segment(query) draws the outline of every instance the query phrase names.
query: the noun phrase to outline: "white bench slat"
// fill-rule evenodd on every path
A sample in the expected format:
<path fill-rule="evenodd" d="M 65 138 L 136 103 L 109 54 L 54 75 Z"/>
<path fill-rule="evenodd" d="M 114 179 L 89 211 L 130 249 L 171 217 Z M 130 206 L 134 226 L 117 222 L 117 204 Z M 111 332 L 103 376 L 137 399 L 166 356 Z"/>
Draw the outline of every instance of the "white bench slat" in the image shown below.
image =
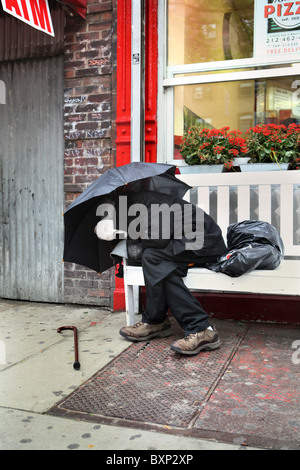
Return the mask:
<path fill-rule="evenodd" d="M 248 220 L 250 217 L 250 188 L 249 184 L 244 186 L 238 186 L 238 207 L 237 205 L 238 213 L 238 222 L 240 222 L 244 220 Z"/>
<path fill-rule="evenodd" d="M 278 268 L 274 270 L 256 270 L 246 275 L 243 275 L 237 278 L 233 278 L 221 273 L 216 273 L 203 269 L 190 270 L 185 281 L 190 289 L 209 291 L 236 292 L 281 295 L 299 295 L 300 291 L 300 276 L 299 265 L 293 261 L 289 260 L 284 260 Z M 213 275 L 217 274 L 217 278 Z"/>
<path fill-rule="evenodd" d="M 271 185 L 265 185 L 265 184 L 259 186 L 259 220 L 267 222 L 271 224 L 271 218 L 272 220 L 271 213 Z"/>
<path fill-rule="evenodd" d="M 210 211 L 210 198 L 209 187 L 199 187 L 197 193 L 197 205 L 203 210 L 207 213 L 211 212 Z"/>
<path fill-rule="evenodd" d="M 219 188 L 218 186 L 217 199 L 217 223 L 220 227 L 222 231 L 223 237 L 226 240 L 227 229 L 229 224 L 229 211 L 222 210 L 223 207 L 229 207 L 230 202 L 229 197 L 229 187 L 227 186 L 220 186 Z"/>
<path fill-rule="evenodd" d="M 293 185 L 281 185 L 280 204 L 280 215 L 281 213 L 280 222 L 280 232 L 281 236 L 284 241 L 285 249 L 285 254 L 293 255 L 294 254 L 300 254 L 299 247 L 294 247 L 293 242 L 293 217 L 294 213 L 292 209 L 291 204 L 293 204 Z"/>
<path fill-rule="evenodd" d="M 184 281 L 191 290 L 204 291 L 233 292 L 241 292 L 265 294 L 290 295 L 300 295 L 300 275 L 299 264 L 291 260 L 283 260 L 279 267 L 274 270 L 256 270 L 246 275 L 234 278 L 222 273 L 216 273 L 205 268 L 190 268 Z M 142 268 L 138 266 L 127 266 L 127 285 L 140 285 L 144 286 L 144 280 Z"/>
<path fill-rule="evenodd" d="M 176 175 L 176 177 L 193 187 L 206 186 L 221 186 L 225 185 L 234 186 L 238 186 L 254 184 L 258 185 L 267 184 L 279 184 L 277 185 L 286 184 L 300 184 L 298 171 L 271 171 L 263 172 L 257 171 L 259 172 L 219 173 L 212 173 Z"/>

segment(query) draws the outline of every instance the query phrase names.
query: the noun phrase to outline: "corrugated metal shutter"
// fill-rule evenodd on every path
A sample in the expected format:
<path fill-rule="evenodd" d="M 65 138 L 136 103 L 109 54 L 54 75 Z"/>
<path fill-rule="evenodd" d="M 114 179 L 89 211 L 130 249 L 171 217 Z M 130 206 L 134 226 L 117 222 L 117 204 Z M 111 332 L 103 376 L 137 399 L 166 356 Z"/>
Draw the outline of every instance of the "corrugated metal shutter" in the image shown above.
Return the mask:
<path fill-rule="evenodd" d="M 63 250 L 63 128 L 63 57 L 0 63 L 0 78 L 5 83 L 6 93 L 6 104 L 0 104 L 0 176 L 1 180 L 0 221 L 0 297 L 7 298 L 51 302 L 63 302 L 63 268 L 61 262 Z"/>
<path fill-rule="evenodd" d="M 64 31 L 65 15 L 62 6 L 54 0 L 50 0 L 49 3 L 52 21 L 55 34 L 55 38 L 30 26 L 16 18 L 4 12 L 0 3 L 0 61 L 21 59 L 39 57 L 48 57 L 63 54 L 64 50 Z"/>

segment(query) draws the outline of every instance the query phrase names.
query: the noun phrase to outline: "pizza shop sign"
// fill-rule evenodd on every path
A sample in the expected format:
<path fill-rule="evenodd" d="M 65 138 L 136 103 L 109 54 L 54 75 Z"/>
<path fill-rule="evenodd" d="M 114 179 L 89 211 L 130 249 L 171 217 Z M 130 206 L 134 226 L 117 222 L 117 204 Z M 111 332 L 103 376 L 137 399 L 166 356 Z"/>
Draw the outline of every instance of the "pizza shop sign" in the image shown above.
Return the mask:
<path fill-rule="evenodd" d="M 4 11 L 11 15 L 28 24 L 34 28 L 44 32 L 45 33 L 54 36 L 54 31 L 48 3 L 48 0 L 1 0 Z"/>
<path fill-rule="evenodd" d="M 300 22 L 300 1 L 288 2 L 284 0 L 275 0 L 270 4 L 264 6 L 264 15 L 265 19 L 273 19 L 276 24 L 281 27 L 287 29 L 291 29 L 299 26 Z"/>
<path fill-rule="evenodd" d="M 276 0 L 255 0 L 254 35 L 254 57 L 258 58 L 271 57 L 276 55 L 278 59 L 288 59 L 295 60 L 295 53 L 299 58 L 300 46 L 300 0 L 296 1 Z"/>

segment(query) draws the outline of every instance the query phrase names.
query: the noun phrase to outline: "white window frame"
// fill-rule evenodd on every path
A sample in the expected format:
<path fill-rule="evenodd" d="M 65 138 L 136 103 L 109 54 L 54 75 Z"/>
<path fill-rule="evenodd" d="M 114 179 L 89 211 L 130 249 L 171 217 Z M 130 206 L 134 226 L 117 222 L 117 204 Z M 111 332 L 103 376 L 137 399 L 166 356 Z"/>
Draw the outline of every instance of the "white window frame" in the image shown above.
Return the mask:
<path fill-rule="evenodd" d="M 210 62 L 172 66 L 167 66 L 167 0 L 158 0 L 158 135 L 157 158 L 157 162 L 177 164 L 181 161 L 174 160 L 174 86 L 229 82 L 247 80 L 256 80 L 264 78 L 272 78 L 292 76 L 300 77 L 300 57 L 293 54 L 285 56 L 283 60 L 279 61 L 272 58 L 260 59 L 251 58 L 236 60 L 231 60 Z M 226 73 L 214 74 L 209 72 L 226 70 Z M 258 70 L 246 70 L 253 68 L 262 67 Z M 272 68 L 262 68 L 268 66 Z M 188 75 L 183 78 L 183 74 Z"/>

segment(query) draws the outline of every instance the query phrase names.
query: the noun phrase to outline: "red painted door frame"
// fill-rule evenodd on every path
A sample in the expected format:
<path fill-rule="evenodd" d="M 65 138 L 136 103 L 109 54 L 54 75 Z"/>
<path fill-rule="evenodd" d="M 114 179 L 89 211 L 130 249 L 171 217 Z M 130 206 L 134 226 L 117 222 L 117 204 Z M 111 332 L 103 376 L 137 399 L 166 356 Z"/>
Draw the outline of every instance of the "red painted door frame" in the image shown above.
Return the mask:
<path fill-rule="evenodd" d="M 117 5 L 117 95 L 116 130 L 116 167 L 120 166 L 130 162 L 130 134 L 131 112 L 131 31 L 131 0 L 118 0 Z"/>
<path fill-rule="evenodd" d="M 146 0 L 145 23 L 145 134 L 145 162 L 157 162 L 157 105 L 158 83 L 158 0 Z"/>
<path fill-rule="evenodd" d="M 120 166 L 125 164 L 130 163 L 130 142 L 131 136 L 130 132 L 131 122 L 131 15 L 131 0 L 118 0 L 117 11 L 117 101 L 116 124 L 116 166 Z M 158 0 L 146 0 L 145 5 L 145 133 L 145 161 L 150 162 L 156 162 L 157 158 L 157 89 L 158 61 L 158 33 L 157 29 L 158 21 L 157 17 L 158 7 Z M 125 306 L 124 284 L 122 279 L 115 277 L 114 305 L 114 310 L 123 310 Z"/>

